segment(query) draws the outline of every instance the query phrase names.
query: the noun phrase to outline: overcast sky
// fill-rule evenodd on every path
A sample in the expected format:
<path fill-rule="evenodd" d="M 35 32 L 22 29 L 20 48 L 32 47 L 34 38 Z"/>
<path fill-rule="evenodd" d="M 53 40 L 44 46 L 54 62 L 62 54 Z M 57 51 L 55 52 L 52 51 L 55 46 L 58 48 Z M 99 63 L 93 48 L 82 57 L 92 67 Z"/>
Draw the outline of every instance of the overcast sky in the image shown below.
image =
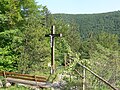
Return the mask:
<path fill-rule="evenodd" d="M 102 13 L 107 12 L 116 11 L 120 10 L 120 0 L 36 0 L 36 3 L 37 1 L 39 5 L 42 4 L 42 5 L 46 5 L 48 9 L 49 9 L 51 13 L 60 13 L 75 14 L 87 14 L 98 13 Z"/>

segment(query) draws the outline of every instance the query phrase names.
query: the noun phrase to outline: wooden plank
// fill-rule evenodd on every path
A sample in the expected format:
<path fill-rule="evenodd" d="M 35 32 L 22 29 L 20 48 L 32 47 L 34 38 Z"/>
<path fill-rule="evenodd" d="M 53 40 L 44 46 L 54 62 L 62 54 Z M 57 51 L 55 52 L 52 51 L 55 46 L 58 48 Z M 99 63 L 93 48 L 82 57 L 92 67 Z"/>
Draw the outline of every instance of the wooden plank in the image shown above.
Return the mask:
<path fill-rule="evenodd" d="M 29 85 L 36 86 L 40 87 L 47 88 L 51 87 L 51 84 L 48 84 L 44 82 L 37 82 L 37 83 L 36 85 L 36 81 L 29 81 L 20 79 L 10 78 L 6 78 L 8 82 L 15 83 L 19 83 Z"/>
<path fill-rule="evenodd" d="M 6 81 L 14 83 L 19 83 L 23 84 L 36 86 L 42 88 L 46 88 L 50 87 L 50 85 L 46 85 L 47 78 L 42 76 L 31 75 L 25 74 L 19 74 L 14 72 L 10 72 L 0 71 L 0 76 L 4 76 Z"/>
<path fill-rule="evenodd" d="M 6 76 L 10 76 L 10 75 L 14 76 L 12 75 L 17 76 L 22 76 L 31 78 L 35 78 L 36 77 L 38 79 L 46 79 L 47 81 L 47 78 L 43 76 L 38 76 L 26 74 L 20 74 L 13 72 L 5 72 Z M 4 72 L 2 71 L 0 71 L 0 76 L 4 76 Z"/>
<path fill-rule="evenodd" d="M 37 77 L 35 81 L 35 78 L 29 78 L 16 76 L 7 76 L 7 78 L 10 77 L 11 78 L 20 79 L 32 81 L 42 82 L 46 82 L 46 79 L 37 79 Z"/>
<path fill-rule="evenodd" d="M 6 72 L 6 75 L 15 75 L 20 76 L 31 77 L 32 78 L 33 77 L 34 79 L 35 75 L 24 74 L 20 74 L 12 72 Z M 47 78 L 43 76 L 36 76 L 36 78 L 45 79 Z"/>
<path fill-rule="evenodd" d="M 4 76 L 4 74 L 2 73 L 0 73 L 0 76 Z"/>

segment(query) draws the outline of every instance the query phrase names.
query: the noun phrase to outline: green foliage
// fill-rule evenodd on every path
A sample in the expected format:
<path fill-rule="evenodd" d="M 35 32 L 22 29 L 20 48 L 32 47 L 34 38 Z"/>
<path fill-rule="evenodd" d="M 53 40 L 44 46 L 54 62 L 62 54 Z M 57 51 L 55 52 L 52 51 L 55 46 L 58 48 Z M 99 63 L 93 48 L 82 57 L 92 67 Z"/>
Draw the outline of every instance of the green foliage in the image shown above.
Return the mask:
<path fill-rule="evenodd" d="M 9 88 L 0 88 L 0 90 L 31 90 L 28 88 L 23 86 L 19 86 L 15 85 L 17 86 L 12 86 Z"/>
<path fill-rule="evenodd" d="M 20 2 L 19 1 L 11 0 L 1 0 L 0 3 L 0 27 L 1 31 L 8 30 L 11 28 L 12 28 L 16 27 L 17 23 L 22 20 L 22 18 L 20 14 Z"/>
<path fill-rule="evenodd" d="M 112 50 L 118 50 L 119 48 L 118 44 L 119 45 L 118 41 L 119 39 L 118 35 L 114 34 L 106 33 L 107 32 L 103 32 L 99 34 L 96 38 L 99 44 L 100 44 L 104 47 L 106 48 L 110 48 Z"/>
<path fill-rule="evenodd" d="M 22 20 L 22 16 L 20 14 L 20 4 L 19 4 L 20 2 L 19 1 L 9 0 L 1 0 L 0 3 L 0 50 L 1 48 L 0 55 L 1 58 L 0 63 L 0 67 L 1 67 L 0 69 L 3 70 L 7 70 L 9 71 L 16 70 L 16 65 L 17 67 L 16 63 L 18 58 L 17 59 L 18 55 L 17 57 L 18 52 L 17 51 L 17 47 L 16 42 L 18 45 L 21 40 L 18 35 L 19 31 L 18 27 L 17 29 L 18 23 Z"/>
<path fill-rule="evenodd" d="M 70 23 L 74 22 L 78 25 L 80 34 L 81 34 L 82 38 L 90 37 L 89 36 L 89 34 L 92 33 L 97 34 L 102 31 L 111 33 L 116 34 L 120 35 L 118 34 L 120 34 L 119 30 L 120 31 L 119 27 L 120 25 L 119 26 L 120 22 L 120 11 L 117 11 L 113 12 L 106 13 L 96 14 L 54 14 L 55 18 L 59 19 L 57 20 L 61 20 L 61 19 L 65 22 L 69 24 L 72 24 Z"/>
<path fill-rule="evenodd" d="M 77 57 L 75 54 L 76 52 L 80 53 L 79 58 L 77 58 L 82 60 L 74 60 L 75 58 L 73 60 L 72 64 L 65 70 L 68 72 L 73 72 L 74 67 L 75 68 L 80 69 L 81 74 L 82 72 L 81 68 L 79 68 L 79 66 L 76 65 L 77 62 L 80 62 L 84 64 L 93 70 L 99 75 L 106 79 L 107 80 L 111 83 L 115 85 L 119 86 L 118 84 L 119 80 L 117 80 L 119 77 L 119 54 L 119 32 L 118 25 L 120 17 L 119 15 L 119 11 L 117 12 L 115 12 L 103 14 L 83 15 L 78 15 L 60 14 L 54 14 L 56 21 L 60 22 L 57 24 L 57 29 L 64 33 L 65 41 L 66 39 L 67 43 L 66 45 L 69 45 L 71 51 L 75 52 L 75 53 L 71 55 Z M 99 88 L 100 89 L 106 89 L 108 90 L 108 87 L 104 87 L 100 88 L 99 85 L 101 85 L 97 82 L 100 82 L 94 78 L 91 74 L 87 73 L 88 81 L 89 82 L 88 85 L 95 86 L 94 89 L 96 88 L 96 90 Z M 59 49 L 61 46 L 66 47 L 63 45 L 59 46 L 58 45 Z M 61 60 L 63 57 L 58 58 Z M 58 53 L 59 53 L 60 56 L 60 52 L 55 52 Z M 80 39 L 80 35 L 82 36 Z M 62 49 L 61 47 L 60 51 Z M 75 23 L 77 24 L 72 24 Z M 62 23 L 61 21 L 62 19 Z M 64 24 L 63 22 L 64 20 Z"/>
<path fill-rule="evenodd" d="M 46 6 L 38 5 L 35 2 L 35 0 L 1 0 L 0 3 L 0 70 L 12 71 L 16 71 L 23 73 L 36 73 L 49 74 L 49 69 L 48 64 L 50 61 L 50 47 L 49 43 L 51 38 L 45 38 L 45 34 L 50 33 L 50 27 L 54 24 L 56 28 L 56 33 L 62 33 L 64 37 L 60 38 L 55 38 L 55 58 L 57 70 L 58 68 L 64 66 L 64 59 L 66 58 L 67 61 L 70 62 L 69 67 L 66 67 L 65 71 L 72 73 L 75 68 L 80 70 L 81 73 L 82 71 L 78 64 L 76 63 L 80 62 L 84 64 L 106 79 L 111 83 L 115 85 L 119 86 L 120 71 L 119 60 L 120 50 L 119 43 L 120 27 L 119 29 L 120 19 L 120 11 L 101 14 L 74 15 L 66 14 L 59 14 L 51 15 L 50 11 L 48 10 Z M 88 81 L 90 81 L 89 85 L 95 85 L 93 81 L 98 82 L 91 74 L 88 74 Z M 68 82 L 68 84 L 73 85 L 78 84 L 73 78 L 73 82 Z M 57 73 L 62 73 L 63 67 L 62 70 Z M 79 74 L 75 74 L 76 77 Z"/>
<path fill-rule="evenodd" d="M 60 20 L 58 19 L 55 20 L 56 22 L 55 26 L 56 24 L 56 30 L 58 33 L 62 33 L 63 35 L 63 37 L 71 48 L 73 52 L 79 52 L 80 47 L 81 43 L 81 39 L 80 34 L 78 30 L 79 29 L 76 23 L 75 22 L 71 22 L 69 25 L 69 23 L 65 23 L 61 18 Z"/>
<path fill-rule="evenodd" d="M 16 43 L 19 43 L 18 39 L 19 40 L 21 39 L 17 38 L 16 33 L 18 33 L 18 32 L 17 28 L 16 30 L 12 30 L 6 31 L 0 33 L 0 41 L 1 39 L 0 44 L 1 42 L 0 47 L 1 47 L 0 50 L 0 58 L 1 56 L 0 60 L 1 58 L 0 62 L 0 66 L 1 68 L 0 69 L 3 70 L 8 70 L 9 71 L 16 70 L 16 66 L 18 65 L 15 65 L 17 61 L 17 51 L 14 49 L 17 49 L 17 47 Z"/>
<path fill-rule="evenodd" d="M 0 3 L 0 58 L 1 56 L 0 65 L 0 69 L 10 71 L 17 70 L 20 68 L 23 70 L 24 70 L 24 68 L 29 68 L 35 67 L 34 65 L 40 64 L 38 63 L 49 59 L 48 45 L 46 40 L 45 40 L 44 36 L 47 30 L 47 28 L 43 26 L 45 24 L 45 20 L 43 23 L 43 19 L 44 19 L 46 14 L 45 12 L 47 11 L 45 7 L 36 5 L 35 1 L 33 0 L 24 0 L 20 1 L 8 0 L 1 0 Z M 25 64 L 24 66 L 21 64 Z M 21 66 L 25 67 L 23 68 Z M 36 63 L 38 64 L 35 64 Z"/>

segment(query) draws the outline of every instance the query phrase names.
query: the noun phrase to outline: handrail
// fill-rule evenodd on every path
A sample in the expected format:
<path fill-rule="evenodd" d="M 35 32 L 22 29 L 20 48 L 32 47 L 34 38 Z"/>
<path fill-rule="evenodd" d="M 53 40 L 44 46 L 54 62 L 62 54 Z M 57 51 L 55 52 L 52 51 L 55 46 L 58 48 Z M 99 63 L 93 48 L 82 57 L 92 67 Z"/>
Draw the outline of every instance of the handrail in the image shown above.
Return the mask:
<path fill-rule="evenodd" d="M 103 81 L 103 82 L 114 90 L 119 90 L 116 88 L 107 81 L 98 75 L 87 67 L 79 63 L 78 62 L 79 65 L 87 70 L 95 76 L 100 80 Z"/>

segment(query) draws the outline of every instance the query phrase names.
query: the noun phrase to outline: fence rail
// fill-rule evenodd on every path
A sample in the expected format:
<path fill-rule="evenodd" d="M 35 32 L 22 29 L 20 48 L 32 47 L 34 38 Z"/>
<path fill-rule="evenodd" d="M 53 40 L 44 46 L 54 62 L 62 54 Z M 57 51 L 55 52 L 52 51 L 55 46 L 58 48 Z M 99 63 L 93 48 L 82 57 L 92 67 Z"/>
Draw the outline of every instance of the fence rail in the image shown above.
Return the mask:
<path fill-rule="evenodd" d="M 26 74 L 19 74 L 14 72 L 10 72 L 0 71 L 0 76 L 4 76 L 6 79 L 7 77 L 14 78 L 21 79 L 33 81 L 42 82 L 46 82 L 47 80 L 47 78 L 43 76 L 30 75 Z"/>
<path fill-rule="evenodd" d="M 103 82 L 107 85 L 112 89 L 114 90 L 118 90 L 118 89 L 109 83 L 109 82 L 98 75 L 87 67 L 81 64 L 81 63 L 77 63 L 86 70 L 90 72 L 92 74 L 97 78 Z M 76 72 L 79 74 L 79 72 L 77 70 Z M 85 78 L 85 76 L 82 77 Z"/>
<path fill-rule="evenodd" d="M 6 82 L 9 81 L 7 82 L 15 83 L 28 84 L 29 85 L 38 86 L 44 88 L 45 87 L 46 89 L 47 85 L 46 87 L 45 83 L 47 80 L 47 78 L 43 76 L 30 75 L 26 74 L 19 74 L 14 72 L 10 72 L 0 71 L 0 76 L 3 76 L 4 77 Z"/>

